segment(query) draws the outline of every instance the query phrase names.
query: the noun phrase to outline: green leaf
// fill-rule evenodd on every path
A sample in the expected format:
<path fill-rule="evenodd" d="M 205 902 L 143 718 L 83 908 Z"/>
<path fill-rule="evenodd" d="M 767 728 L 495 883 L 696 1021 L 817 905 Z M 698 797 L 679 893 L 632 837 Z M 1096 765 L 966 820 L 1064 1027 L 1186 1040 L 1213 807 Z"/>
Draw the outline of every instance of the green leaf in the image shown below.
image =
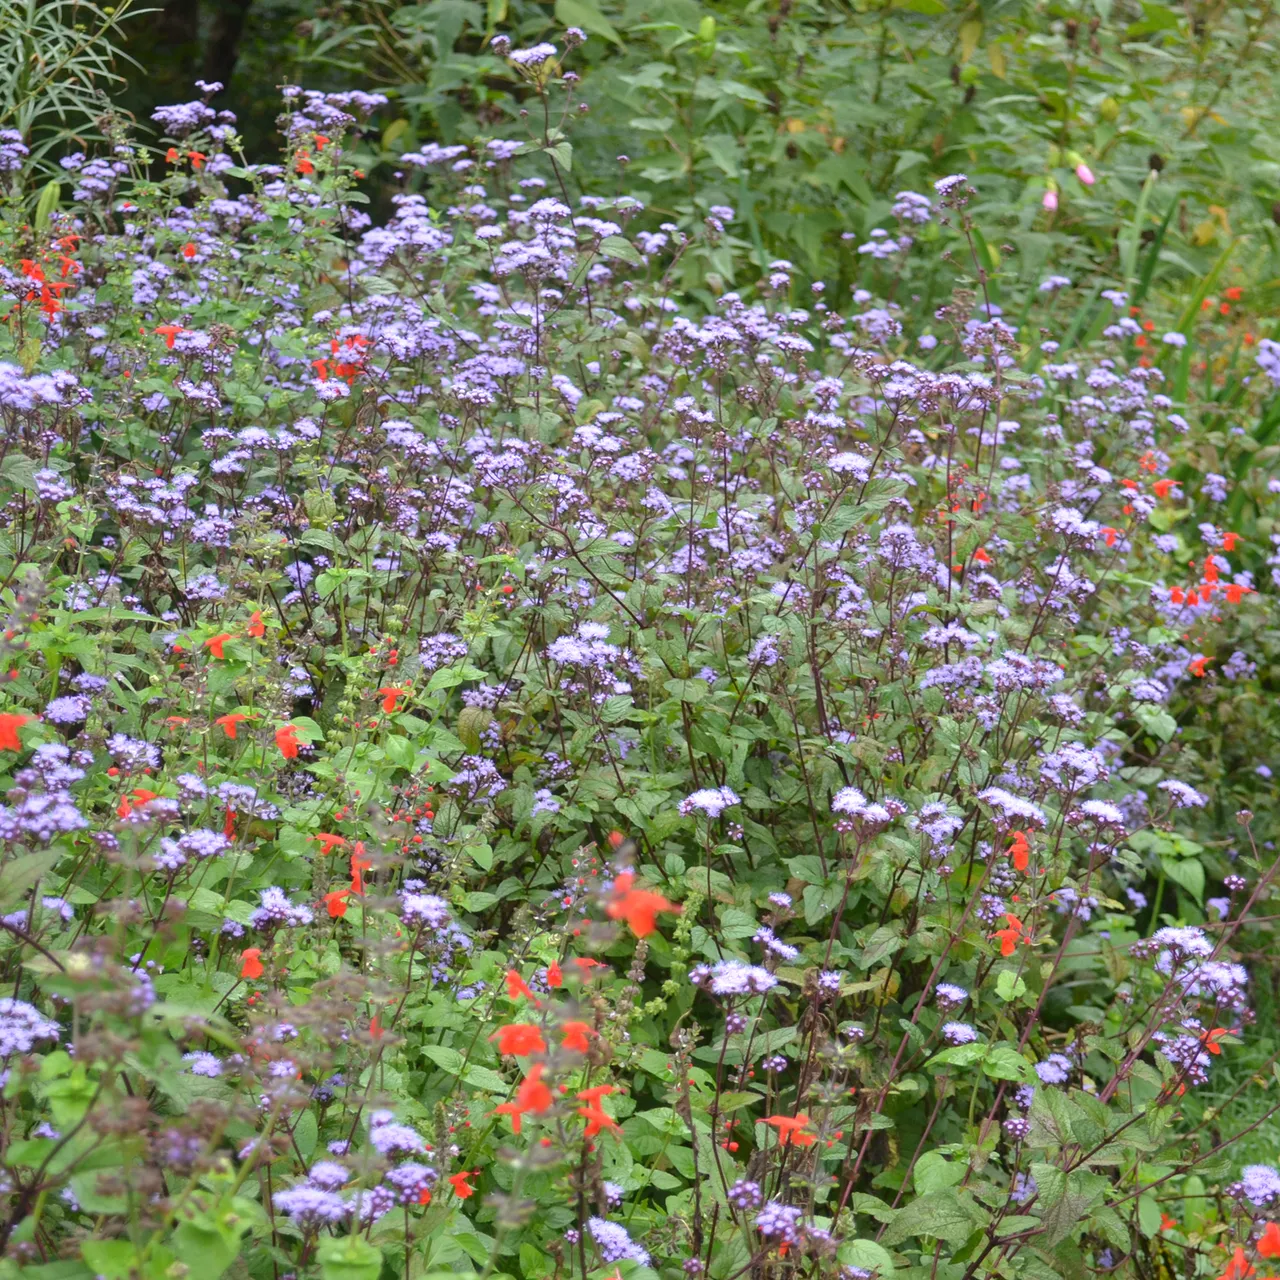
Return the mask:
<path fill-rule="evenodd" d="M 981 1061 L 987 1053 L 987 1045 L 979 1043 L 970 1043 L 956 1046 L 942 1050 L 925 1064 L 926 1068 L 932 1070 L 944 1066 L 969 1066 Z"/>
<path fill-rule="evenodd" d="M 600 246 L 600 252 L 606 257 L 626 262 L 630 264 L 639 266 L 644 264 L 643 257 L 630 241 L 621 235 L 606 236 Z"/>
<path fill-rule="evenodd" d="M 316 1254 L 323 1280 L 378 1280 L 384 1259 L 381 1250 L 358 1234 L 341 1238 L 323 1237 L 320 1241 Z"/>
<path fill-rule="evenodd" d="M 1008 1045 L 995 1045 L 990 1048 L 982 1065 L 983 1073 L 993 1079 L 1031 1083 L 1037 1080 L 1031 1063 L 1013 1047 Z"/>
<path fill-rule="evenodd" d="M 623 42 L 615 29 L 593 0 L 556 0 L 554 12 L 557 21 L 565 26 L 577 26 L 588 32 L 599 35 L 622 48 Z"/>
<path fill-rule="evenodd" d="M 1000 999 L 1006 1002 L 1013 1002 L 1025 994 L 1027 987 L 1025 982 L 1015 971 L 1007 969 L 1000 972 L 997 978 L 996 987 L 997 993 Z"/>
<path fill-rule="evenodd" d="M 956 1185 L 963 1180 L 968 1167 L 964 1161 L 950 1161 L 938 1151 L 927 1152 L 918 1160 L 912 1175 L 917 1192 L 922 1195 L 942 1190 Z"/>
<path fill-rule="evenodd" d="M 1134 710 L 1134 716 L 1146 731 L 1163 742 L 1169 742 L 1176 733 L 1177 723 L 1173 716 L 1161 707 L 1151 704 L 1139 704 Z"/>
<path fill-rule="evenodd" d="M 1203 899 L 1206 881 L 1204 868 L 1199 862 L 1192 859 L 1177 859 L 1166 856 L 1161 858 L 1161 865 L 1167 878 L 1187 891 L 1199 902 Z"/>
<path fill-rule="evenodd" d="M 1143 1235 L 1149 1238 L 1155 1237 L 1160 1231 L 1162 1219 L 1162 1212 L 1156 1195 L 1152 1192 L 1144 1192 L 1138 1199 L 1137 1205 L 1139 1225 Z"/>
<path fill-rule="evenodd" d="M 858 1268 L 876 1273 L 880 1280 L 885 1280 L 894 1273 L 895 1268 L 892 1256 L 882 1245 L 870 1240 L 861 1240 L 846 1241 L 838 1248 L 837 1260 L 844 1265 Z"/>
<path fill-rule="evenodd" d="M 39 232 L 43 231 L 49 221 L 52 214 L 58 207 L 61 194 L 61 182 L 57 179 L 51 179 L 41 190 L 38 200 L 33 221 L 35 230 Z"/>
<path fill-rule="evenodd" d="M 891 1248 L 911 1238 L 925 1236 L 942 1240 L 954 1246 L 962 1245 L 975 1230 L 985 1225 L 990 1216 L 966 1194 L 950 1188 L 920 1196 L 898 1212 L 881 1237 L 881 1245 Z"/>

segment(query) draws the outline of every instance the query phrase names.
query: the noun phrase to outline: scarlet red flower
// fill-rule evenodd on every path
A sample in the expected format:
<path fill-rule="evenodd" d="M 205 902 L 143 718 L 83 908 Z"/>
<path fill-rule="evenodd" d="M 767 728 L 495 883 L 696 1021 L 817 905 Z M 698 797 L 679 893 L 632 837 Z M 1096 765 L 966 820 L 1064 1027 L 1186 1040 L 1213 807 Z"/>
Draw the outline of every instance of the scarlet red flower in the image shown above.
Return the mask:
<path fill-rule="evenodd" d="M 1208 1029 L 1200 1038 L 1201 1042 L 1209 1054 L 1217 1056 L 1223 1051 L 1217 1041 L 1230 1032 L 1223 1028 Z"/>
<path fill-rule="evenodd" d="M 506 972 L 505 981 L 507 996 L 514 1001 L 521 998 L 529 999 L 536 1007 L 541 1007 L 541 1001 L 536 997 L 518 971 L 513 969 Z"/>
<path fill-rule="evenodd" d="M 1280 1225 L 1273 1221 L 1267 1223 L 1257 1242 L 1257 1248 L 1260 1255 L 1266 1258 L 1272 1258 L 1280 1256 Z"/>
<path fill-rule="evenodd" d="M 192 150 L 187 153 L 188 157 L 192 162 L 194 169 L 199 170 L 203 165 L 204 160 L 207 158 L 206 154 L 198 151 Z"/>
<path fill-rule="evenodd" d="M 1202 656 L 1191 660 L 1188 666 L 1188 671 L 1196 677 L 1204 677 L 1206 673 L 1205 668 L 1206 664 L 1214 659 L 1208 657 Z"/>
<path fill-rule="evenodd" d="M 292 759 L 297 757 L 299 753 L 299 745 L 297 739 L 297 727 L 289 723 L 275 731 L 275 742 L 282 755 L 286 759 Z"/>
<path fill-rule="evenodd" d="M 204 646 L 210 650 L 214 658 L 220 660 L 225 657 L 223 647 L 226 642 L 234 637 L 229 633 L 220 633 L 219 635 L 209 638 L 204 641 Z"/>
<path fill-rule="evenodd" d="M 1155 493 L 1157 497 L 1162 499 L 1168 496 L 1176 481 L 1170 478 L 1164 478 L 1154 482 L 1153 487 Z"/>
<path fill-rule="evenodd" d="M 323 899 L 330 917 L 335 918 L 345 917 L 347 909 L 346 899 L 352 894 L 350 888 L 335 890 L 325 894 Z"/>
<path fill-rule="evenodd" d="M 242 965 L 240 976 L 244 979 L 256 979 L 261 977 L 264 971 L 261 961 L 261 948 L 252 947 L 241 951 Z"/>
<path fill-rule="evenodd" d="M 991 563 L 991 558 L 984 548 L 980 547 L 973 553 L 973 558 L 976 563 L 983 564 L 987 564 Z"/>
<path fill-rule="evenodd" d="M 1115 543 L 1118 532 L 1116 528 L 1109 526 L 1103 526 L 1101 531 L 1103 533 L 1106 546 L 1113 547 Z"/>
<path fill-rule="evenodd" d="M 601 962 L 589 957 L 574 957 L 572 963 L 578 967 L 584 979 L 588 976 L 590 969 L 597 967 L 602 967 Z"/>
<path fill-rule="evenodd" d="M 363 894 L 364 890 L 362 872 L 368 870 L 372 867 L 372 860 L 364 856 L 364 846 L 362 842 L 356 842 L 350 857 L 351 891 L 357 894 Z"/>
<path fill-rule="evenodd" d="M 122 798 L 117 809 L 117 815 L 122 819 L 128 816 L 136 807 L 141 808 L 157 797 L 157 793 L 144 788 L 135 788 L 126 796 Z M 131 796 L 136 805 L 130 800 Z"/>
<path fill-rule="evenodd" d="M 589 1048 L 588 1038 L 597 1034 L 588 1023 L 581 1021 L 566 1021 L 562 1027 L 563 1036 L 562 1043 L 563 1048 L 585 1053 Z"/>
<path fill-rule="evenodd" d="M 582 1090 L 577 1092 L 576 1099 L 587 1101 L 590 1104 L 597 1104 L 600 1098 L 610 1095 L 615 1090 L 615 1086 L 611 1084 L 604 1084 Z"/>
<path fill-rule="evenodd" d="M 183 326 L 175 324 L 167 324 L 156 327 L 153 331 L 153 333 L 165 336 L 167 348 L 173 350 L 175 343 L 175 339 L 177 335 L 185 331 Z"/>
<path fill-rule="evenodd" d="M 561 967 L 558 962 L 553 960 L 547 967 L 547 983 L 550 988 L 557 989 L 563 986 L 563 975 Z"/>
<path fill-rule="evenodd" d="M 247 630 L 247 635 L 253 638 L 262 638 L 265 634 L 265 624 L 263 620 L 263 616 L 261 610 L 256 610 L 252 613 Z"/>
<path fill-rule="evenodd" d="M 385 714 L 393 714 L 397 709 L 396 704 L 398 699 L 407 695 L 411 690 L 404 687 L 385 687 L 377 689 L 377 695 L 383 698 L 382 707 Z"/>
<path fill-rule="evenodd" d="M 1220 577 L 1218 568 L 1211 555 L 1204 560 L 1204 581 L 1211 584 L 1217 583 Z"/>
<path fill-rule="evenodd" d="M 765 1118 L 765 1123 L 778 1129 L 780 1146 L 794 1145 L 800 1147 L 812 1146 L 816 1141 L 816 1137 L 804 1131 L 810 1123 L 810 1118 L 807 1114 L 801 1113 L 794 1117 L 778 1115 Z"/>
<path fill-rule="evenodd" d="M 21 751 L 23 748 L 17 730 L 33 719 L 29 715 L 18 713 L 0 713 L 0 749 L 4 750 Z"/>
<path fill-rule="evenodd" d="M 657 915 L 661 912 L 678 913 L 680 909 L 655 891 L 634 888 L 635 874 L 628 871 L 618 875 L 615 881 L 613 899 L 607 904 L 606 913 L 610 919 L 625 921 L 637 937 L 645 937 L 655 932 Z"/>
<path fill-rule="evenodd" d="M 1242 296 L 1242 287 L 1238 286 L 1230 286 L 1225 291 L 1225 297 L 1231 301 L 1239 301 Z"/>
<path fill-rule="evenodd" d="M 1022 922 L 1010 913 L 1006 913 L 1007 928 L 995 931 L 991 936 L 1000 940 L 1001 944 L 1001 955 L 1005 957 L 1013 955 L 1022 930 Z"/>
<path fill-rule="evenodd" d="M 1176 1220 L 1167 1214 L 1162 1212 L 1161 1217 L 1161 1223 L 1160 1230 L 1163 1231 L 1175 1228 L 1178 1224 Z"/>
<path fill-rule="evenodd" d="M 620 1127 L 617 1122 L 600 1108 L 589 1106 L 577 1108 L 577 1114 L 586 1120 L 585 1136 L 589 1138 L 595 1136 L 603 1129 L 608 1129 L 614 1131 L 620 1131 Z"/>
<path fill-rule="evenodd" d="M 225 811 L 223 834 L 229 839 L 233 839 L 235 835 L 235 821 L 236 815 L 234 811 L 228 806 Z"/>
<path fill-rule="evenodd" d="M 1237 1246 L 1232 1256 L 1219 1280 L 1245 1280 L 1254 1273 L 1255 1269 L 1247 1260 L 1243 1248 Z"/>
<path fill-rule="evenodd" d="M 1186 597 L 1182 587 L 1173 586 L 1170 590 L 1170 597 L 1171 603 L 1177 604 L 1181 604 L 1185 603 Z"/>
<path fill-rule="evenodd" d="M 335 847 L 345 846 L 346 841 L 343 836 L 332 833 L 321 832 L 307 838 L 317 841 L 322 846 L 320 851 L 322 856 L 329 856 Z"/>
<path fill-rule="evenodd" d="M 479 1171 L 465 1171 L 450 1176 L 448 1180 L 457 1196 L 461 1199 L 469 1198 L 475 1194 L 475 1190 L 467 1183 L 467 1179 L 476 1176 Z"/>
<path fill-rule="evenodd" d="M 547 1045 L 540 1029 L 535 1024 L 509 1024 L 500 1028 L 490 1039 L 496 1040 L 500 1054 L 515 1056 L 525 1056 L 546 1051 Z"/>
<path fill-rule="evenodd" d="M 179 159 L 180 153 L 176 147 L 170 146 L 167 151 L 165 159 L 169 163 L 175 163 Z"/>
<path fill-rule="evenodd" d="M 1016 869 L 1021 872 L 1027 872 L 1029 865 L 1030 848 L 1026 832 L 1021 830 L 1011 831 L 1012 843 L 1008 851 Z"/>
<path fill-rule="evenodd" d="M 1225 591 L 1228 604 L 1238 604 L 1241 600 L 1244 594 L 1250 594 L 1255 589 L 1236 583 L 1226 584 Z"/>
<path fill-rule="evenodd" d="M 182 255 L 189 260 L 194 258 L 197 253 L 197 246 L 192 242 L 187 242 L 182 249 Z"/>
<path fill-rule="evenodd" d="M 541 1063 L 533 1065 L 518 1089 L 514 1100 L 498 1106 L 494 1113 L 511 1115 L 513 1134 L 521 1134 L 523 1115 L 529 1113 L 540 1115 L 550 1110 L 553 1104 L 553 1096 L 550 1089 L 541 1079 L 545 1066 Z"/>
<path fill-rule="evenodd" d="M 223 729 L 228 739 L 237 740 L 237 727 L 239 723 L 255 718 L 244 713 L 232 712 L 216 719 L 214 723 Z"/>

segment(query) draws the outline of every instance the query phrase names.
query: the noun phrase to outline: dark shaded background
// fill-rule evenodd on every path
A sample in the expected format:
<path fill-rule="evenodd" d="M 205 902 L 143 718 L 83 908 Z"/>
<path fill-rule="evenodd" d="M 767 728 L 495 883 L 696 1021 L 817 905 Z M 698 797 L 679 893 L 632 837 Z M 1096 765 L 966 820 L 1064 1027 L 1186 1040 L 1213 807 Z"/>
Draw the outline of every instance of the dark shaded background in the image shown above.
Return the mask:
<path fill-rule="evenodd" d="M 125 49 L 141 66 L 143 74 L 128 74 L 128 88 L 116 95 L 117 103 L 136 118 L 144 134 L 153 127 L 149 118 L 157 105 L 188 100 L 198 95 L 195 80 L 218 81 L 226 86 L 213 103 L 236 111 L 250 153 L 274 151 L 275 120 L 281 106 L 276 86 L 303 76 L 301 53 L 307 24 L 316 6 L 307 0 L 154 0 L 157 11 L 127 22 Z M 324 70 L 311 65 L 304 76 L 310 87 L 326 87 Z"/>

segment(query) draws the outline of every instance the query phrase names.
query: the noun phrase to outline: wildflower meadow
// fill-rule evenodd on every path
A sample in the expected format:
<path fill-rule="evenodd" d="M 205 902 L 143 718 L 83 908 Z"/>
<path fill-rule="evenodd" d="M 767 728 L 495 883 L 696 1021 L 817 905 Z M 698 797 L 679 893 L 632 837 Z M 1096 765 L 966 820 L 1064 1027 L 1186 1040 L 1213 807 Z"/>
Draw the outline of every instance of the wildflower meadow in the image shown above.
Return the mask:
<path fill-rule="evenodd" d="M 785 256 L 785 219 L 761 232 L 754 186 L 726 172 L 664 196 L 652 126 L 593 123 L 593 91 L 624 28 L 579 0 L 491 21 L 466 83 L 504 85 L 509 110 L 392 146 L 404 87 L 275 87 L 273 155 L 250 154 L 225 86 L 204 81 L 138 120 L 101 98 L 81 131 L 10 114 L 0 140 L 0 1280 L 693 1280 L 1266 1280 L 1280 1274 L 1280 861 L 1273 769 L 1280 769 L 1280 338 L 1259 273 L 1269 232 L 1185 258 L 1159 166 L 1082 137 L 1061 139 L 1021 204 L 1026 242 L 985 183 L 990 152 L 960 148 L 887 171 L 858 217 Z M 1052 16 L 1037 57 L 1075 57 L 1091 35 Z M 736 38 L 721 8 L 687 22 L 685 51 Z M 1114 238 L 1095 235 L 1104 207 L 1132 177 Z M 895 7 L 927 35 L 938 0 Z M 906 65 L 887 35 L 880 74 Z"/>

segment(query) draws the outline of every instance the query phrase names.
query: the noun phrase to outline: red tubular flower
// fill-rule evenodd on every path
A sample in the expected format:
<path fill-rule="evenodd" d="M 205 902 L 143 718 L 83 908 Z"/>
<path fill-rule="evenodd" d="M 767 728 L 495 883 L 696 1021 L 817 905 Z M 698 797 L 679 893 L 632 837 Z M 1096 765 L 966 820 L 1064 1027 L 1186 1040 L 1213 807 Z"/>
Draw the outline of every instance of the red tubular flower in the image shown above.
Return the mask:
<path fill-rule="evenodd" d="M 589 1048 L 589 1038 L 597 1034 L 588 1023 L 581 1021 L 566 1021 L 562 1026 L 563 1038 L 561 1043 L 563 1048 L 585 1053 Z"/>
<path fill-rule="evenodd" d="M 237 740 L 237 725 L 253 718 L 245 713 L 232 712 L 216 719 L 214 723 L 223 729 L 228 739 Z"/>
<path fill-rule="evenodd" d="M 241 951 L 242 965 L 240 975 L 242 979 L 257 979 L 263 975 L 264 970 L 261 960 L 261 948 L 253 947 Z"/>
<path fill-rule="evenodd" d="M 299 745 L 297 739 L 297 726 L 288 723 L 275 731 L 275 742 L 282 755 L 286 759 L 295 759 L 299 753 Z"/>
<path fill-rule="evenodd" d="M 618 875 L 615 881 L 613 897 L 606 907 L 606 913 L 610 919 L 625 921 L 636 937 L 645 937 L 655 932 L 657 915 L 661 912 L 678 913 L 680 908 L 670 902 L 661 895 L 653 891 L 634 888 L 635 874 L 628 871 Z"/>
<path fill-rule="evenodd" d="M 816 1141 L 816 1136 L 805 1131 L 810 1123 L 810 1118 L 807 1114 L 801 1113 L 794 1117 L 778 1115 L 765 1118 L 765 1123 L 778 1130 L 780 1146 L 794 1145 L 800 1147 L 812 1146 Z"/>
<path fill-rule="evenodd" d="M 265 634 L 265 624 L 263 620 L 263 616 L 261 610 L 256 610 L 252 613 L 247 630 L 247 636 L 254 638 L 262 638 Z"/>
<path fill-rule="evenodd" d="M 1001 944 L 1001 955 L 1005 957 L 1013 955 L 1018 941 L 1022 933 L 1022 922 L 1015 916 L 1010 913 L 1006 913 L 1007 928 L 995 931 L 991 936 L 1000 940 Z"/>
<path fill-rule="evenodd" d="M 183 326 L 175 324 L 167 324 L 156 327 L 153 331 L 154 333 L 165 337 L 167 348 L 171 350 L 174 348 L 176 335 L 186 331 Z"/>
<path fill-rule="evenodd" d="M 541 1031 L 535 1024 L 509 1024 L 500 1028 L 490 1039 L 496 1040 L 500 1055 L 525 1056 L 536 1053 L 546 1053 L 547 1045 Z"/>
<path fill-rule="evenodd" d="M 31 721 L 32 717 L 22 713 L 0 713 L 0 750 L 22 751 L 23 747 L 18 734 L 18 729 Z"/>
<path fill-rule="evenodd" d="M 1272 1258 L 1280 1256 L 1280 1225 L 1273 1221 L 1267 1223 L 1257 1242 L 1257 1248 L 1260 1255 L 1266 1258 Z"/>
<path fill-rule="evenodd" d="M 505 978 L 507 996 L 514 1001 L 522 998 L 530 1000 L 537 1007 L 541 1007 L 541 1001 L 537 998 L 517 971 L 513 969 L 507 972 Z"/>
<path fill-rule="evenodd" d="M 351 891 L 357 894 L 364 894 L 364 887 L 362 877 L 362 873 L 372 868 L 372 860 L 364 856 L 364 846 L 362 842 L 356 842 L 350 857 Z"/>
<path fill-rule="evenodd" d="M 1226 1268 L 1218 1280 L 1244 1280 L 1255 1273 L 1255 1269 L 1247 1260 L 1243 1248 L 1237 1246 Z"/>
<path fill-rule="evenodd" d="M 1021 830 L 1011 832 L 1012 843 L 1007 852 L 1011 857 L 1016 870 L 1025 873 L 1028 869 L 1029 865 L 1030 847 L 1026 832 Z"/>
<path fill-rule="evenodd" d="M 603 1128 L 619 1133 L 620 1127 L 617 1122 L 599 1107 L 589 1106 L 577 1108 L 577 1114 L 586 1120 L 585 1136 L 589 1138 L 597 1135 Z"/>
<path fill-rule="evenodd" d="M 351 894 L 350 888 L 335 890 L 325 894 L 323 900 L 326 906 L 330 918 L 339 918 L 344 917 L 347 911 L 347 904 L 346 900 Z"/>
<path fill-rule="evenodd" d="M 382 707 L 385 714 L 392 714 L 396 712 L 397 708 L 396 704 L 398 699 L 407 695 L 412 691 L 405 687 L 384 687 L 377 690 L 377 695 L 383 698 Z"/>
<path fill-rule="evenodd" d="M 513 1134 L 521 1134 L 523 1114 L 543 1115 L 551 1109 L 554 1100 L 550 1088 L 540 1079 L 545 1068 L 542 1063 L 533 1065 L 519 1087 L 515 1099 L 495 1108 L 495 1114 L 505 1114 L 511 1117 Z"/>
<path fill-rule="evenodd" d="M 137 808 L 142 808 L 159 794 L 145 788 L 135 788 L 122 798 L 117 809 L 117 814 L 122 820 Z"/>
<path fill-rule="evenodd" d="M 465 1171 L 450 1176 L 448 1179 L 456 1195 L 461 1199 L 469 1198 L 475 1194 L 475 1189 L 467 1183 L 467 1179 L 476 1176 L 479 1171 Z"/>
<path fill-rule="evenodd" d="M 322 846 L 320 852 L 322 856 L 329 856 L 335 847 L 346 845 L 346 839 L 340 835 L 332 833 L 321 832 L 307 838 L 317 841 Z"/>
<path fill-rule="evenodd" d="M 208 648 L 214 658 L 220 660 L 225 657 L 223 646 L 229 640 L 233 639 L 232 633 L 221 633 L 205 640 L 204 647 Z"/>

